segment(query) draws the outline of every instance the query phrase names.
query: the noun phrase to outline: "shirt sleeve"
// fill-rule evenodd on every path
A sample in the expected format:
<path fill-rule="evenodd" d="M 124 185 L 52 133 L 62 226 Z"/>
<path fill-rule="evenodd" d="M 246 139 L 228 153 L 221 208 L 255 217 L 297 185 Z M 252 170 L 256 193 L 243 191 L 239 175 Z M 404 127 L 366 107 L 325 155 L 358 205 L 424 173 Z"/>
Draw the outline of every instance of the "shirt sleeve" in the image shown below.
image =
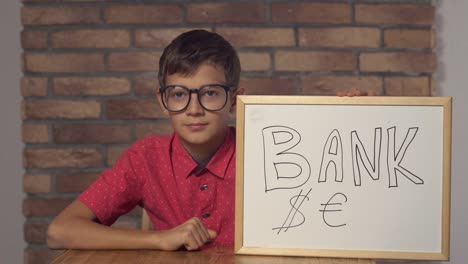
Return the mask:
<path fill-rule="evenodd" d="M 113 167 L 104 171 L 97 180 L 86 189 L 77 199 L 82 202 L 91 209 L 101 223 L 105 225 L 111 225 L 116 221 L 118 217 L 127 213 L 141 202 L 142 187 L 144 184 L 142 176 L 145 165 L 144 159 L 135 152 L 129 149 L 119 158 Z"/>

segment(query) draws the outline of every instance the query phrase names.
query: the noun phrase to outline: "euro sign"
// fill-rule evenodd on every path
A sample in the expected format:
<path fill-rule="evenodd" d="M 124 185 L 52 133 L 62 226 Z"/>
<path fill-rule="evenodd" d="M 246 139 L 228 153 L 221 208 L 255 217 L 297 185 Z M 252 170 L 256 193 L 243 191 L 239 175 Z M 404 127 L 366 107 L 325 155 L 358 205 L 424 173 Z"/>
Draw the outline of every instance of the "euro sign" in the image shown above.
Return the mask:
<path fill-rule="evenodd" d="M 330 227 L 341 227 L 347 225 L 345 224 L 340 224 L 336 225 L 330 224 L 327 220 L 325 216 L 326 213 L 336 212 L 340 212 L 342 211 L 341 207 L 340 209 L 330 209 L 327 207 L 332 206 L 340 206 L 347 202 L 347 198 L 345 194 L 341 193 L 335 193 L 328 201 L 326 204 L 321 204 L 323 207 L 323 209 L 318 211 L 322 212 L 322 217 L 324 222 Z M 331 202 L 335 200 L 335 198 L 336 196 L 338 200 L 340 197 L 344 199 L 344 201 L 343 203 L 339 202 Z"/>

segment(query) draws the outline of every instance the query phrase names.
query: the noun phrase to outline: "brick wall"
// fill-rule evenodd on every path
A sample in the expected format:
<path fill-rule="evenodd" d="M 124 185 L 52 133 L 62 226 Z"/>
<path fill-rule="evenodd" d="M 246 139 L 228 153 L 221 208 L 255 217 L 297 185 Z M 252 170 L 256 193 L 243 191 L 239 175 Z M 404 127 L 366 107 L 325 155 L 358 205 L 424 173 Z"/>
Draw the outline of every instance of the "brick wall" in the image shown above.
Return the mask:
<path fill-rule="evenodd" d="M 23 78 L 21 82 L 25 174 L 22 187 L 27 195 L 22 206 L 25 217 L 24 237 L 29 246 L 25 249 L 25 263 L 48 263 L 57 252 L 48 250 L 45 245 L 45 231 L 49 222 L 106 168 L 112 165 L 125 148 L 137 139 L 152 133 L 165 134 L 171 133 L 171 128 L 153 99 L 157 82 L 158 60 L 163 48 L 178 34 L 190 29 L 202 28 L 218 32 L 230 41 L 239 51 L 243 72 L 241 83 L 249 94 L 283 94 L 332 95 L 343 88 L 360 87 L 384 95 L 430 96 L 434 94 L 433 75 L 436 64 L 433 27 L 435 11 L 429 0 L 397 1 L 279 1 L 159 1 L 23 0 L 22 14 Z M 141 210 L 136 209 L 116 223 L 121 226 L 138 229 Z"/>

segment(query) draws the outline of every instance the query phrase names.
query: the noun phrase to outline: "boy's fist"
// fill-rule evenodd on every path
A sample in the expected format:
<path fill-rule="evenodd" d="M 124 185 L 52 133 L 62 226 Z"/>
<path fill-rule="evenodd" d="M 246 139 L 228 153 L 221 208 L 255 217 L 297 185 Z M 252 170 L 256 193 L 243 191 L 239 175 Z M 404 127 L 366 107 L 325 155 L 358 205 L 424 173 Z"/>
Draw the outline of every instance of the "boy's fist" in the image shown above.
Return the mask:
<path fill-rule="evenodd" d="M 182 224 L 172 229 L 165 231 L 161 231 L 160 236 L 161 234 L 162 244 L 161 249 L 170 251 L 178 249 L 183 246 L 188 250 L 197 250 L 208 242 L 215 238 L 217 235 L 215 231 L 208 229 L 206 229 L 198 217 L 193 217 Z"/>

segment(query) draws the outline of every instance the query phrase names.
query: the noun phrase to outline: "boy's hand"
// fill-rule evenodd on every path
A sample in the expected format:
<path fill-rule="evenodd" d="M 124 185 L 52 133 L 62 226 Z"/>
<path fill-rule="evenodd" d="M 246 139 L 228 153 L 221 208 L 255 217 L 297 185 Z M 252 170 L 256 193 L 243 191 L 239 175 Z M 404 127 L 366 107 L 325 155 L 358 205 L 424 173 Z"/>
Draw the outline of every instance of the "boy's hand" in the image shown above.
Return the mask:
<path fill-rule="evenodd" d="M 374 91 L 372 90 L 366 90 L 368 91 L 358 89 L 353 87 L 352 88 L 342 91 L 337 92 L 337 96 L 347 96 L 351 97 L 356 96 L 372 96 L 376 95 Z"/>
<path fill-rule="evenodd" d="M 161 249 L 170 251 L 179 249 L 182 245 L 188 250 L 197 250 L 202 246 L 216 237 L 216 232 L 210 229 L 206 229 L 198 217 L 193 217 L 182 224 L 172 229 L 165 231 L 161 231 L 159 235 L 161 236 Z"/>

